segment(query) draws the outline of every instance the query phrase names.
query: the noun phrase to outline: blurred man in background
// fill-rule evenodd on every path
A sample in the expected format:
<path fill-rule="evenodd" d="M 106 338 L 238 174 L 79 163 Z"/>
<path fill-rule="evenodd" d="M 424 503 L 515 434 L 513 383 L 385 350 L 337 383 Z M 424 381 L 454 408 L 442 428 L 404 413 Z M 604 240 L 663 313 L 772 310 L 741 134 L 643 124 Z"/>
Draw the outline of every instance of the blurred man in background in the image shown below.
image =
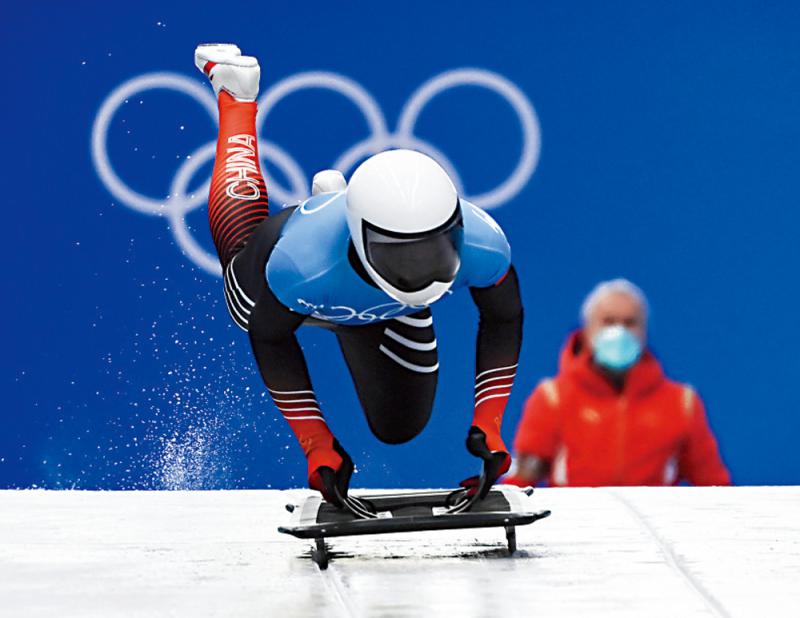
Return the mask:
<path fill-rule="evenodd" d="M 583 327 L 570 335 L 562 351 L 558 375 L 539 384 L 527 401 L 514 443 L 516 454 L 515 465 L 505 482 L 522 485 L 536 484 L 548 476 L 551 486 L 672 485 L 684 480 L 696 485 L 729 485 L 730 476 L 719 454 L 717 444 L 708 424 L 702 402 L 692 387 L 666 379 L 660 364 L 647 347 L 648 302 L 641 290 L 624 278 L 598 284 L 583 303 L 581 314 Z"/>

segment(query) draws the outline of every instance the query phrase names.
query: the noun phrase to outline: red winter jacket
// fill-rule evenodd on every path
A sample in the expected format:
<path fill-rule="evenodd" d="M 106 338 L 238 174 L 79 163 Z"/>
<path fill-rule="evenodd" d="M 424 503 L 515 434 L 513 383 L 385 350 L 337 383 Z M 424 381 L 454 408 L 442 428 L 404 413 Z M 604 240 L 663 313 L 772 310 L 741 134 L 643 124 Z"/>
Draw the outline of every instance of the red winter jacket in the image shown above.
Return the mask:
<path fill-rule="evenodd" d="M 517 453 L 537 457 L 550 463 L 550 485 L 555 486 L 651 485 L 672 485 L 683 479 L 695 485 L 730 485 L 730 476 L 720 457 L 715 439 L 709 427 L 702 402 L 692 387 L 667 380 L 658 361 L 649 351 L 629 370 L 621 393 L 593 366 L 590 351 L 579 330 L 570 336 L 562 353 L 559 374 L 539 384 L 527 401 L 514 443 Z M 513 476 L 506 481 L 515 483 Z"/>

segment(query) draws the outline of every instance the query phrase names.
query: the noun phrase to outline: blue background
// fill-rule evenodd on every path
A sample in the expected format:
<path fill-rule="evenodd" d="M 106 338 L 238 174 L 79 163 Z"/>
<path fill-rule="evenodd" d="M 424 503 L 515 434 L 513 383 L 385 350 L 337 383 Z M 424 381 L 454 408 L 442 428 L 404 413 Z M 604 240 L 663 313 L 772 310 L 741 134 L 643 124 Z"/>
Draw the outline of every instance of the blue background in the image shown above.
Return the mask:
<path fill-rule="evenodd" d="M 697 386 L 737 484 L 800 483 L 797 303 L 800 173 L 800 8 L 793 2 L 555 2 L 253 3 L 99 3 L 18 2 L 1 10 L 0 46 L 3 68 L 1 176 L 6 274 L 2 324 L 3 358 L 0 439 L 0 487 L 158 488 L 283 487 L 304 485 L 305 467 L 301 452 L 262 390 L 245 338 L 226 316 L 220 283 L 181 254 L 163 218 L 144 216 L 117 202 L 98 179 L 90 155 L 91 126 L 104 97 L 125 80 L 151 71 L 174 71 L 202 81 L 191 60 L 197 42 L 233 41 L 262 61 L 262 90 L 282 78 L 311 69 L 335 71 L 359 81 L 379 101 L 391 128 L 409 94 L 440 71 L 467 66 L 492 69 L 518 85 L 534 105 L 542 128 L 541 159 L 533 177 L 515 199 L 492 212 L 509 236 L 522 281 L 526 315 L 524 353 L 503 433 L 510 442 L 525 397 L 542 377 L 555 373 L 559 348 L 587 291 L 599 280 L 625 275 L 645 289 L 652 303 L 651 342 L 671 376 Z M 322 404 L 333 428 L 359 465 L 355 484 L 366 486 L 446 486 L 473 472 L 476 464 L 462 447 L 471 416 L 474 311 L 466 293 L 448 300 L 435 311 L 443 365 L 434 417 L 424 435 L 404 447 L 381 446 L 369 433 L 337 347 L 329 332 L 305 332 L 302 338 Z M 153 90 L 131 99 L 112 121 L 108 151 L 125 182 L 143 193 L 163 198 L 182 158 L 215 137 L 215 123 L 195 102 L 181 94 Z M 437 97 L 423 113 L 416 132 L 448 154 L 472 194 L 491 189 L 514 167 L 521 145 L 519 126 L 507 102 L 486 91 L 461 87 Z M 337 94 L 316 91 L 291 95 L 270 114 L 264 134 L 294 156 L 308 175 L 328 165 L 366 133 L 363 119 Z M 188 217 L 198 239 L 211 248 L 202 210 Z"/>

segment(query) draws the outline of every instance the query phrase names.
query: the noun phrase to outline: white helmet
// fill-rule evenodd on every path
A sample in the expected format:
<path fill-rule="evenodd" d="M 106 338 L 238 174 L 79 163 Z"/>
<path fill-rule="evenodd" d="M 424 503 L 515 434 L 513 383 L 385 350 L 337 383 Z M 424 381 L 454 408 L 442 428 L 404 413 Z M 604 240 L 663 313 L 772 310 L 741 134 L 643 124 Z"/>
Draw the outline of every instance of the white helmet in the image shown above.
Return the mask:
<path fill-rule="evenodd" d="M 354 171 L 347 189 L 346 214 L 352 241 L 358 255 L 368 274 L 379 287 L 395 300 L 408 305 L 428 305 L 442 296 L 451 287 L 460 266 L 459 252 L 463 238 L 463 223 L 457 191 L 444 169 L 428 156 L 411 150 L 393 150 L 376 154 L 365 161 Z"/>

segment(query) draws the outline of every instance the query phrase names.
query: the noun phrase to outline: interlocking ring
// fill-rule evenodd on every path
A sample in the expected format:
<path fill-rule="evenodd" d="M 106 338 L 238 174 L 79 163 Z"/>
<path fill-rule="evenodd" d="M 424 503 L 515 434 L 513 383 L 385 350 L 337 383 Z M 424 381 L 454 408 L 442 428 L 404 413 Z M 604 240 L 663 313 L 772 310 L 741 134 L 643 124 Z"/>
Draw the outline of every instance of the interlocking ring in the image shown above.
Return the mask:
<path fill-rule="evenodd" d="M 523 92 L 505 77 L 485 69 L 462 68 L 443 72 L 424 83 L 412 94 L 402 109 L 396 130 L 390 133 L 383 112 L 374 97 L 355 81 L 338 73 L 317 71 L 305 72 L 288 77 L 275 84 L 260 97 L 256 128 L 259 134 L 268 115 L 280 101 L 291 94 L 308 89 L 330 90 L 350 100 L 365 118 L 370 131 L 370 136 L 345 150 L 331 166 L 347 174 L 360 161 L 373 154 L 391 148 L 411 148 L 425 153 L 437 160 L 449 174 L 461 195 L 485 209 L 495 208 L 511 200 L 521 191 L 535 171 L 541 148 L 539 122 L 533 106 Z M 523 137 L 522 153 L 515 167 L 505 180 L 491 190 L 478 195 L 467 194 L 456 168 L 440 149 L 415 135 L 414 130 L 421 112 L 432 99 L 449 89 L 466 86 L 479 87 L 495 92 L 509 103 L 517 116 Z M 98 176 L 109 191 L 120 203 L 141 213 L 166 217 L 173 235 L 180 248 L 197 266 L 214 275 L 222 276 L 218 259 L 203 248 L 192 235 L 186 223 L 186 214 L 206 203 L 210 179 L 193 192 L 189 193 L 189 183 L 200 168 L 215 156 L 216 144 L 212 141 L 199 148 L 183 161 L 177 170 L 166 196 L 160 198 L 147 196 L 135 191 L 123 182 L 111 164 L 107 148 L 108 131 L 113 116 L 127 99 L 147 90 L 158 89 L 172 90 L 194 98 L 218 122 L 216 99 L 208 87 L 183 75 L 166 72 L 144 74 L 128 80 L 113 90 L 103 102 L 94 121 L 92 132 L 92 157 Z M 280 169 L 291 186 L 283 187 L 270 173 L 266 165 L 262 165 L 271 199 L 281 203 L 296 203 L 308 197 L 309 179 L 295 159 L 272 141 L 258 140 L 261 163 L 269 163 Z"/>

